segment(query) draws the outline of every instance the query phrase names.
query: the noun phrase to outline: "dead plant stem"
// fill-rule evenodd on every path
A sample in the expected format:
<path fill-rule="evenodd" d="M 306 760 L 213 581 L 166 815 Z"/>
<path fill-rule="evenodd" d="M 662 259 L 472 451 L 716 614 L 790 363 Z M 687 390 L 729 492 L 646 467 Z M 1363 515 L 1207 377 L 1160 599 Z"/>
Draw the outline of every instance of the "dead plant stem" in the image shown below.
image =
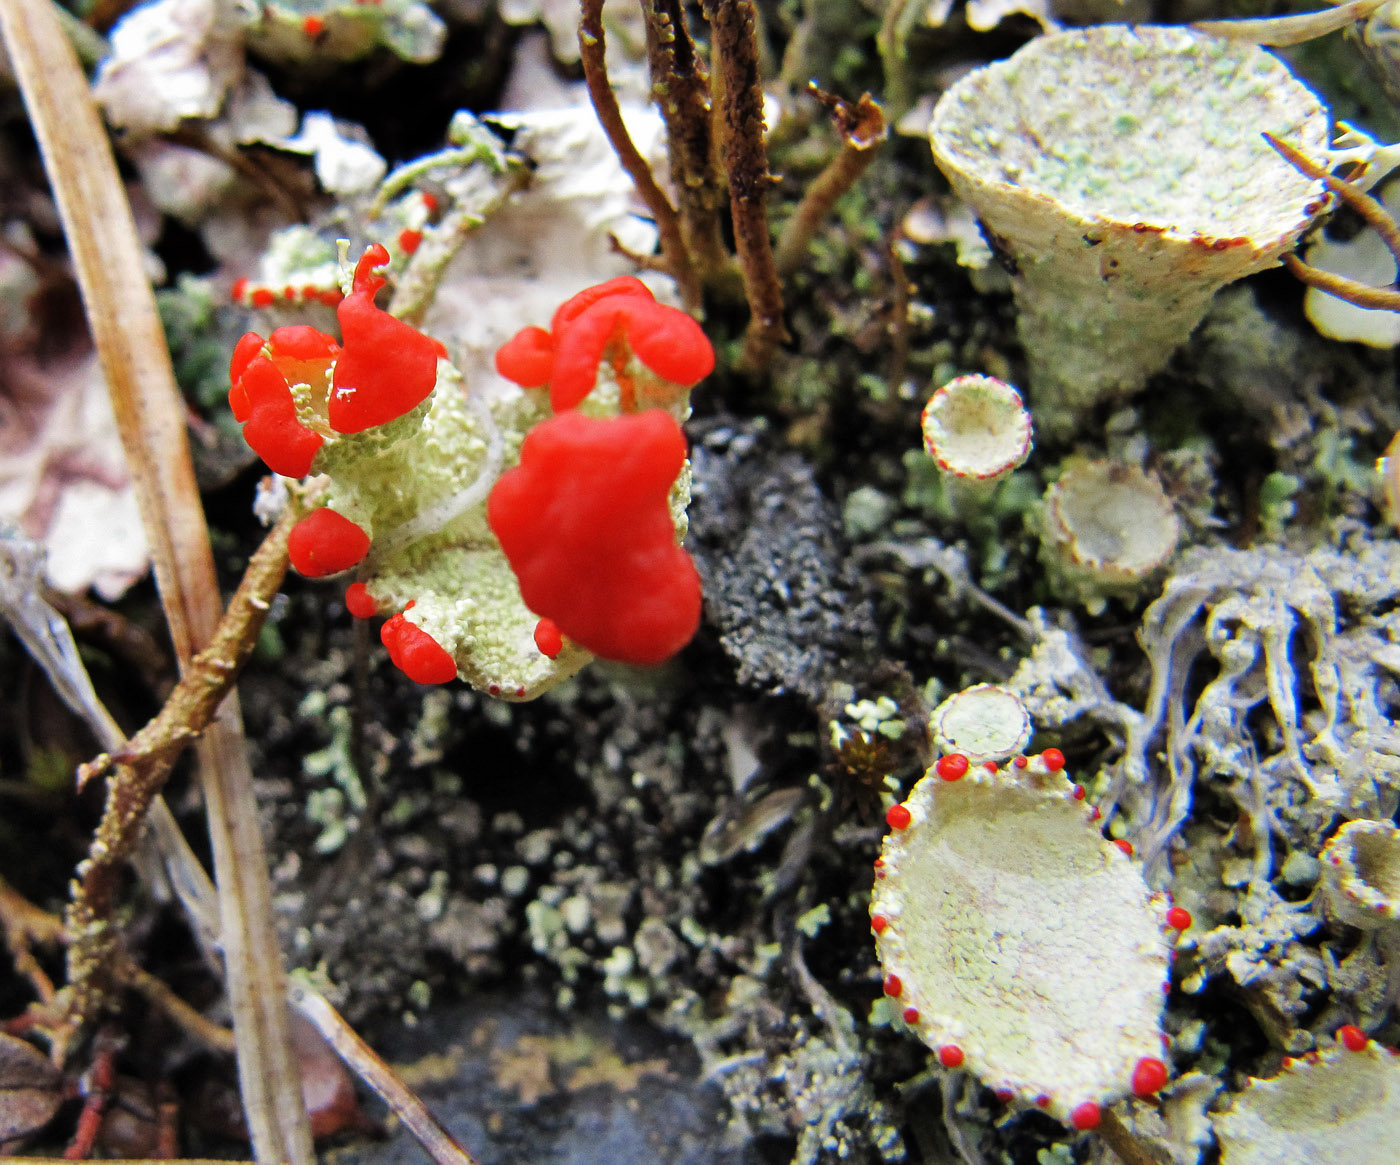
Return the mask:
<path fill-rule="evenodd" d="M 683 303 L 688 311 L 699 312 L 701 300 L 700 283 L 682 233 L 679 214 L 657 182 L 649 164 L 637 148 L 627 129 L 609 79 L 606 66 L 606 41 L 602 18 L 603 0 L 582 0 L 579 33 L 580 54 L 587 87 L 596 115 L 622 166 L 631 178 L 638 194 L 652 215 L 659 233 L 661 249 L 669 271 L 678 284 Z"/>
<path fill-rule="evenodd" d="M 752 376 L 766 371 L 778 343 L 785 338 L 782 292 L 774 259 L 766 209 L 767 191 L 773 180 L 769 173 L 764 135 L 763 93 L 759 68 L 755 8 L 752 0 L 705 0 L 704 11 L 712 30 L 713 49 L 712 72 L 718 75 L 721 98 L 720 155 L 726 170 L 736 249 L 751 315 L 738 366 Z"/>
<path fill-rule="evenodd" d="M 0 0 L 0 29 L 47 168 L 136 491 L 171 635 L 182 664 L 211 639 L 221 611 L 220 593 L 185 433 L 185 407 L 173 374 L 152 291 L 144 273 L 144 255 L 109 143 L 83 73 L 51 2 L 44 0 Z M 311 1165 L 313 1151 L 281 984 L 281 959 L 272 918 L 266 864 L 236 701 L 229 699 L 199 745 L 200 775 L 209 819 L 220 903 L 227 980 L 237 1034 L 240 1084 L 255 1154 L 260 1161 Z"/>

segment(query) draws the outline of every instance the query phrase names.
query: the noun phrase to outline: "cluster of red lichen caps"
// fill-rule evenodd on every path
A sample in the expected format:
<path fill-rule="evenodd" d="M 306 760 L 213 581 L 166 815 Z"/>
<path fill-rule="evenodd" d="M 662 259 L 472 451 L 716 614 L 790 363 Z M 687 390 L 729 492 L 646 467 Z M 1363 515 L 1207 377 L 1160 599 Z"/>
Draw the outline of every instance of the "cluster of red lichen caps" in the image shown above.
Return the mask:
<path fill-rule="evenodd" d="M 560 306 L 549 330 L 526 327 L 497 352 L 497 369 L 524 388 L 547 388 L 556 415 L 536 426 L 522 444 L 520 464 L 503 475 L 488 500 L 488 520 L 519 580 L 523 601 L 540 618 L 534 636 L 539 651 L 553 659 L 563 650 L 565 637 L 599 657 L 640 664 L 657 663 L 678 651 L 694 634 L 700 618 L 700 586 L 694 564 L 676 542 L 669 496 L 686 460 L 686 441 L 674 417 L 653 404 L 673 406 L 714 366 L 713 351 L 697 323 L 682 311 L 660 304 L 640 281 L 626 276 L 586 289 Z M 309 326 L 280 327 L 266 340 L 252 332 L 240 339 L 232 358 L 230 403 L 249 443 L 275 473 L 305 476 L 328 436 L 357 433 L 402 417 L 432 393 L 441 346 L 373 304 L 389 253 L 375 244 L 357 264 L 351 293 L 338 306 L 342 343 Z M 349 570 L 365 558 L 371 539 L 359 525 L 327 507 L 298 522 L 288 541 L 291 564 L 306 577 L 323 577 Z M 411 604 L 385 622 L 380 634 L 394 664 L 419 683 L 444 683 L 457 675 L 456 660 L 432 636 L 405 616 Z M 606 359 L 619 386 L 622 417 L 589 417 L 573 411 L 594 388 Z M 347 590 L 346 607 L 358 619 L 376 615 L 378 606 L 363 581 Z M 299 414 L 291 385 L 310 386 L 320 425 L 307 425 Z M 635 375 L 634 357 L 648 375 Z"/>
<path fill-rule="evenodd" d="M 428 397 L 435 384 L 439 344 L 374 305 L 374 296 L 385 280 L 374 271 L 389 262 L 388 252 L 380 245 L 370 246 L 356 267 L 351 293 L 340 301 L 337 311 L 342 333 L 341 341 L 305 325 L 277 328 L 265 342 L 258 333 L 248 332 L 236 344 L 230 367 L 230 405 L 236 419 L 244 423 L 244 438 L 274 472 L 293 477 L 305 476 L 328 435 L 357 433 L 405 415 Z M 307 425 L 298 415 L 292 384 L 309 385 L 319 426 Z"/>
<path fill-rule="evenodd" d="M 688 314 L 658 302 L 642 281 L 627 275 L 595 285 L 570 298 L 555 312 L 549 331 L 538 327 L 523 328 L 497 352 L 496 367 L 502 375 L 525 388 L 548 388 L 552 408 L 558 413 L 578 406 L 593 389 L 606 356 L 622 388 L 622 410 L 627 413 L 649 405 L 670 405 L 714 369 L 714 352 L 699 325 Z M 642 386 L 634 385 L 626 369 L 630 353 L 658 380 Z"/>
<path fill-rule="evenodd" d="M 566 637 L 599 657 L 637 664 L 657 664 L 689 642 L 699 624 L 701 603 L 698 573 L 686 552 L 676 544 L 669 496 L 686 460 L 685 437 L 671 414 L 646 404 L 673 404 L 714 368 L 713 350 L 700 328 L 684 311 L 658 303 L 640 280 L 626 276 L 585 289 L 559 307 L 548 330 L 527 326 L 497 351 L 496 366 L 503 376 L 527 388 L 548 389 L 555 415 L 534 428 L 523 443 L 519 465 L 502 476 L 488 500 L 488 520 L 516 574 L 526 606 L 541 617 L 534 640 L 544 654 L 557 655 Z M 573 411 L 596 386 L 605 359 L 619 384 L 621 416 L 589 417 Z M 632 356 L 652 375 L 644 380 L 628 370 Z"/>

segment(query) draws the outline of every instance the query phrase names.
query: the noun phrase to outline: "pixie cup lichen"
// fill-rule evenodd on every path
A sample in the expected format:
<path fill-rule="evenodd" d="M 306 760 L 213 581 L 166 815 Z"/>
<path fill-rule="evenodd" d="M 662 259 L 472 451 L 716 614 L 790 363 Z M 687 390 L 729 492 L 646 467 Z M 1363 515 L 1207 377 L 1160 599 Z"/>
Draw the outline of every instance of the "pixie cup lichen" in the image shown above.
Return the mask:
<path fill-rule="evenodd" d="M 1063 596 L 1079 601 L 1094 615 L 1102 611 L 1109 597 L 1131 598 L 1156 580 L 1178 546 L 1181 524 L 1158 479 L 1138 467 L 1103 459 L 1076 463 L 1045 491 L 1041 553 L 1051 585 Z"/>
<path fill-rule="evenodd" d="M 1400 924 L 1400 829 L 1391 821 L 1355 820 L 1341 825 L 1328 841 L 1320 854 L 1322 866 L 1322 893 L 1330 913 L 1341 921 L 1365 930 L 1390 929 Z"/>
<path fill-rule="evenodd" d="M 1259 47 L 1226 41 L 1181 27 L 1103 25 L 1037 37 L 1010 57 L 964 76 L 938 100 L 931 126 L 932 153 L 959 196 L 975 209 L 990 242 L 1013 262 L 1019 333 L 1027 351 L 1038 428 L 1061 437 L 1073 431 L 1076 419 L 1099 401 L 1134 392 L 1187 338 L 1220 286 L 1277 263 L 1322 207 L 1321 189 L 1275 153 L 1260 135 L 1267 130 L 1313 157 L 1325 157 L 1330 123 L 1322 103 L 1278 59 Z"/>
<path fill-rule="evenodd" d="M 1097 810 L 1085 804 L 1084 788 L 1066 778 L 1063 755 L 1052 749 L 1032 758 L 1019 754 L 1006 764 L 972 764 L 964 754 L 945 754 L 902 803 L 891 808 L 871 902 L 871 920 L 887 995 L 944 1068 L 964 1068 L 994 1089 L 1002 1101 L 1035 1107 L 1078 1129 L 1097 1128 L 1103 1107 L 1128 1094 L 1151 1095 L 1167 1082 L 1160 1021 L 1172 942 L 1165 898 L 1150 891 L 1127 843 L 1111 843 L 1100 834 Z"/>
<path fill-rule="evenodd" d="M 375 305 L 389 253 L 376 244 L 367 250 L 337 308 L 341 339 L 300 324 L 242 337 L 232 358 L 230 404 L 248 442 L 273 471 L 286 476 L 324 475 L 324 504 L 301 519 L 288 538 L 290 564 L 308 578 L 358 571 L 344 599 L 354 617 L 388 616 L 380 635 L 394 665 L 418 683 L 437 684 L 459 677 L 495 697 L 527 700 L 570 676 L 595 656 L 636 664 L 658 664 L 688 643 L 700 621 L 700 586 L 695 567 L 681 546 L 690 483 L 683 432 L 689 389 L 714 366 L 712 349 L 693 318 L 662 303 L 636 278 L 615 279 L 580 292 L 557 309 L 550 330 L 527 326 L 497 355 L 500 374 L 520 387 L 485 396 L 465 385 L 440 343 Z"/>
<path fill-rule="evenodd" d="M 936 747 L 946 752 L 965 755 L 973 763 L 1000 762 L 1022 751 L 1032 735 L 1031 721 L 1023 703 L 1013 692 L 993 684 L 979 684 L 951 695 L 935 709 L 930 718 L 930 727 Z"/>

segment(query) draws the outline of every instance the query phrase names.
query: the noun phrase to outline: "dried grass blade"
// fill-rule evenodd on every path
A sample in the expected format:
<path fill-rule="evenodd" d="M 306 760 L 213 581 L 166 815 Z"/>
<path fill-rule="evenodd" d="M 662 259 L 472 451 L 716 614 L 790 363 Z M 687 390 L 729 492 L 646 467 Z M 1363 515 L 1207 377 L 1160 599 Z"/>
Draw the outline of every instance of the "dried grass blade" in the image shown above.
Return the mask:
<path fill-rule="evenodd" d="M 51 179 L 93 334 L 136 485 L 161 595 L 178 655 L 185 662 L 210 638 L 220 614 L 219 592 L 184 429 L 184 414 L 149 284 L 144 275 L 141 249 L 104 129 L 89 95 L 87 83 L 51 4 L 41 0 L 0 0 L 0 27 Z M 314 1159 L 285 1007 L 264 857 L 236 703 L 228 701 L 200 747 L 200 770 L 207 802 L 221 904 L 227 975 L 238 1041 L 240 1083 L 258 1160 L 309 1164 Z"/>

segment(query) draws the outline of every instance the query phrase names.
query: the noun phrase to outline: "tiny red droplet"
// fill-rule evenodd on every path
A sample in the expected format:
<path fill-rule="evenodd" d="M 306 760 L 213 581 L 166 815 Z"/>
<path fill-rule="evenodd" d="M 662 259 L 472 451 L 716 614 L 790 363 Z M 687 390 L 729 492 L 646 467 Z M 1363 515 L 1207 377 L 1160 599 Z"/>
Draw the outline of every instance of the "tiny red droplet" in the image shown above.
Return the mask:
<path fill-rule="evenodd" d="M 404 229 L 399 233 L 398 240 L 400 249 L 407 254 L 413 254 L 419 247 L 423 239 L 423 234 L 420 230 Z"/>
<path fill-rule="evenodd" d="M 260 308 L 265 308 L 270 306 L 275 302 L 276 296 L 269 288 L 258 288 L 253 290 L 249 298 L 253 307 Z"/>
<path fill-rule="evenodd" d="M 1014 1098 L 1014 1093 L 1011 1089 L 1001 1088 L 996 1088 L 993 1091 L 996 1098 L 1003 1104 L 1010 1103 Z"/>
<path fill-rule="evenodd" d="M 1012 764 L 1019 769 L 1023 769 L 1027 767 L 1029 762 L 1028 758 L 1023 755 L 1018 755 L 1013 758 Z"/>
<path fill-rule="evenodd" d="M 288 285 L 282 289 L 282 298 L 289 302 L 294 302 L 298 296 L 298 289 L 292 286 Z"/>
<path fill-rule="evenodd" d="M 563 644 L 563 637 L 557 625 L 551 620 L 547 618 L 541 618 L 536 625 L 533 636 L 535 644 L 542 654 L 551 659 L 556 658 L 562 650 Z"/>
<path fill-rule="evenodd" d="M 993 761 L 986 761 L 983 765 L 984 769 L 990 773 L 995 774 L 998 770 L 998 765 Z"/>
<path fill-rule="evenodd" d="M 324 19 L 317 16 L 308 16 L 303 20 L 302 28 L 305 35 L 309 38 L 313 39 L 317 37 L 324 31 L 325 25 Z"/>
<path fill-rule="evenodd" d="M 369 619 L 377 613 L 377 605 L 363 582 L 355 582 L 348 587 L 345 597 L 345 603 L 348 611 L 355 619 Z"/>
<path fill-rule="evenodd" d="M 876 914 L 871 916 L 871 930 L 877 935 L 882 934 L 889 925 L 889 919 L 885 916 L 880 914 Z"/>
<path fill-rule="evenodd" d="M 1061 771 L 1065 766 L 1065 757 L 1059 749 L 1049 748 L 1040 753 L 1042 762 L 1049 771 L 1054 772 Z"/>
<path fill-rule="evenodd" d="M 1128 841 L 1119 838 L 1112 843 L 1130 858 L 1134 852 L 1132 844 Z"/>
<path fill-rule="evenodd" d="M 1168 1078 L 1168 1071 L 1164 1061 L 1151 1057 L 1143 1057 L 1137 1062 L 1131 1078 L 1131 1088 L 1135 1095 L 1142 1097 L 1153 1095 L 1164 1086 Z"/>
<path fill-rule="evenodd" d="M 429 192 L 419 192 L 424 206 L 429 214 L 435 213 L 438 207 L 438 200 L 436 196 Z"/>
<path fill-rule="evenodd" d="M 1099 1126 L 1101 1119 L 1101 1111 L 1099 1105 L 1093 1102 L 1085 1102 L 1074 1109 L 1071 1114 L 1071 1121 L 1074 1128 L 1083 1131 L 1092 1130 Z"/>
<path fill-rule="evenodd" d="M 898 976 L 894 974 L 889 974 L 885 976 L 883 983 L 883 989 L 885 994 L 893 998 L 898 998 L 902 993 L 902 982 Z"/>
<path fill-rule="evenodd" d="M 960 1067 L 963 1063 L 965 1058 L 963 1051 L 959 1046 L 952 1044 L 941 1046 L 938 1052 L 938 1058 L 940 1063 L 944 1068 L 953 1069 Z"/>
<path fill-rule="evenodd" d="M 1036 1107 L 1043 1109 L 1048 1108 L 1050 1103 L 1050 1097 L 1046 1094 L 1040 1094 L 1035 1098 L 1034 1103 Z"/>
<path fill-rule="evenodd" d="M 494 697 L 499 695 L 500 691 L 499 684 L 492 684 L 488 685 L 488 694 Z"/>
<path fill-rule="evenodd" d="M 951 782 L 956 781 L 965 776 L 969 768 L 968 758 L 961 754 L 955 753 L 943 757 L 936 763 L 935 770 L 941 779 Z"/>
<path fill-rule="evenodd" d="M 1338 1030 L 1338 1034 L 1344 1047 L 1349 1051 L 1358 1052 L 1364 1049 L 1370 1041 L 1364 1032 L 1355 1025 L 1345 1025 Z"/>
<path fill-rule="evenodd" d="M 889 809 L 886 815 L 887 824 L 893 829 L 901 830 L 907 827 L 911 822 L 912 816 L 908 808 L 902 804 L 896 804 Z"/>
<path fill-rule="evenodd" d="M 1167 911 L 1165 916 L 1167 925 L 1173 929 L 1180 931 L 1188 930 L 1192 923 L 1192 916 L 1188 910 L 1178 906 L 1174 906 Z"/>
<path fill-rule="evenodd" d="M 230 297 L 233 302 L 241 302 L 246 292 L 249 281 L 246 277 L 241 277 L 234 282 L 230 289 Z"/>
<path fill-rule="evenodd" d="M 873 863 L 875 869 L 880 869 L 884 867 L 885 863 L 884 858 L 876 858 Z"/>
<path fill-rule="evenodd" d="M 1073 786 L 1072 793 L 1073 799 L 1083 801 L 1086 795 L 1086 791 L 1083 785 L 1077 783 Z"/>
<path fill-rule="evenodd" d="M 1089 819 L 1091 822 L 1099 820 L 1101 816 L 1101 811 L 1098 805 L 1092 805 L 1090 808 Z"/>
<path fill-rule="evenodd" d="M 906 1007 L 903 1011 L 902 1015 L 905 1022 L 912 1025 L 918 1023 L 920 1016 L 918 1009 L 913 1007 Z"/>

